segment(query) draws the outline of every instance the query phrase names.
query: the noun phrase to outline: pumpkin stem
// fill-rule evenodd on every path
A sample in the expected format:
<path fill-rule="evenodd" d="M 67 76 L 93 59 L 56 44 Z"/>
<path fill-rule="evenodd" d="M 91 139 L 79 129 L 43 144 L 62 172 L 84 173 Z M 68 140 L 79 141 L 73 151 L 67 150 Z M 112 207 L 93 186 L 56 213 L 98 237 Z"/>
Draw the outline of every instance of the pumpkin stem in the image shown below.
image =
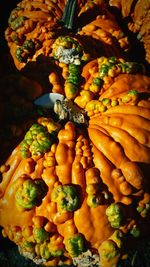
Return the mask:
<path fill-rule="evenodd" d="M 64 10 L 63 15 L 60 21 L 61 22 L 63 23 L 64 27 L 70 30 L 74 30 L 75 28 L 75 20 L 77 8 L 77 0 L 67 0 L 67 2 Z"/>

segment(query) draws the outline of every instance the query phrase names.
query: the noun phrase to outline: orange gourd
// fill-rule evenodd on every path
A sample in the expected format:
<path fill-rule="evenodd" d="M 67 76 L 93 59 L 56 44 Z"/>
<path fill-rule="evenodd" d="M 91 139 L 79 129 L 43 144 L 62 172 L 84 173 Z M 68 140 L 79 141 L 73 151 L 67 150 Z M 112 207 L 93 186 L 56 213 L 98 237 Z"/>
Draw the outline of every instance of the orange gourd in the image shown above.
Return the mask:
<path fill-rule="evenodd" d="M 24 136 L 23 140 L 17 140 L 17 145 L 10 155 L 0 168 L 1 179 L 0 186 L 0 224 L 3 236 L 7 237 L 17 245 L 21 254 L 39 264 L 47 266 L 55 266 L 63 264 L 79 266 L 84 266 L 85 262 L 90 266 L 117 267 L 119 262 L 125 257 L 128 244 L 136 241 L 149 233 L 150 205 L 149 169 L 150 163 L 150 79 L 146 74 L 145 68 L 140 63 L 132 62 L 125 59 L 128 43 L 127 37 L 123 34 L 114 15 L 108 9 L 108 5 L 101 1 L 78 1 L 77 17 L 80 29 L 77 33 L 66 30 L 59 21 L 62 17 L 66 1 L 34 1 L 22 0 L 11 13 L 8 27 L 5 33 L 7 42 L 16 67 L 40 83 L 32 82 L 33 88 L 28 90 L 28 78 L 21 77 L 27 84 L 22 91 L 26 94 L 34 112 L 36 108 L 31 102 L 44 92 L 60 93 L 64 96 L 64 100 L 43 116 L 36 115 L 31 119 L 33 123 Z M 76 52 L 74 57 L 70 59 L 65 53 L 68 48 Z M 59 107 L 64 112 L 63 105 L 68 108 L 66 117 L 61 117 Z M 46 89 L 45 85 L 43 77 L 46 77 Z M 42 76 L 38 75 L 42 69 Z M 120 1 L 117 4 L 120 9 Z M 32 71 L 35 67 L 37 72 Z"/>
<path fill-rule="evenodd" d="M 124 244 L 137 235 L 143 235 L 147 228 L 143 229 L 142 225 L 146 223 L 149 216 L 149 209 L 150 197 L 148 175 L 144 166 L 149 166 L 150 162 L 150 111 L 149 107 L 141 106 L 142 97 L 148 102 L 147 94 L 149 93 L 149 78 L 138 74 L 121 74 L 123 84 L 127 90 L 121 85 L 121 78 L 113 82 L 108 89 L 102 91 L 99 101 L 103 100 L 105 95 L 109 101 L 113 100 L 112 84 L 116 85 L 114 95 L 118 101 L 116 106 L 107 105 L 106 110 L 100 111 L 93 108 L 91 115 L 87 112 L 89 116 L 89 126 L 81 127 L 70 120 L 61 125 L 48 118 L 38 118 L 38 124 L 33 125 L 23 140 L 12 153 L 5 164 L 1 166 L 2 181 L 0 185 L 0 223 L 3 228 L 3 235 L 8 237 L 19 246 L 20 253 L 31 258 L 36 262 L 51 266 L 60 262 L 68 263 L 79 261 L 79 265 L 88 254 L 93 261 L 100 262 L 101 266 L 111 266 L 112 262 L 116 267 L 124 252 Z M 138 85 L 136 89 L 136 101 L 121 101 L 127 94 L 132 82 Z M 139 85 L 136 81 L 139 77 L 143 86 L 139 90 Z M 104 250 L 109 250 L 111 260 L 105 255 Z M 26 191 L 30 183 L 31 197 Z M 37 188 L 38 183 L 44 183 L 44 187 Z M 127 76 L 131 77 L 131 83 L 127 84 Z M 39 192 L 38 203 L 35 196 Z M 36 192 L 32 195 L 32 186 Z M 116 232 L 119 231 L 119 238 Z"/>
<path fill-rule="evenodd" d="M 28 62 L 38 60 L 38 56 L 49 57 L 51 56 L 51 47 L 55 40 L 61 35 L 67 35 L 68 33 L 64 27 L 60 22 L 67 1 L 44 1 L 29 1 L 25 0 L 18 3 L 16 8 L 11 13 L 8 22 L 8 26 L 5 32 L 5 36 L 12 56 L 15 64 L 18 69 L 24 68 Z M 103 0 L 99 0 L 91 3 L 91 1 L 78 1 L 77 14 L 78 24 L 77 26 L 79 30 L 78 33 L 72 35 L 77 38 L 86 48 L 87 52 L 90 52 L 93 57 L 103 54 L 108 55 L 119 55 L 124 50 L 128 50 L 128 38 L 127 38 L 118 24 L 114 15 L 109 12 L 106 4 Z M 91 17 L 91 19 L 87 19 Z"/>

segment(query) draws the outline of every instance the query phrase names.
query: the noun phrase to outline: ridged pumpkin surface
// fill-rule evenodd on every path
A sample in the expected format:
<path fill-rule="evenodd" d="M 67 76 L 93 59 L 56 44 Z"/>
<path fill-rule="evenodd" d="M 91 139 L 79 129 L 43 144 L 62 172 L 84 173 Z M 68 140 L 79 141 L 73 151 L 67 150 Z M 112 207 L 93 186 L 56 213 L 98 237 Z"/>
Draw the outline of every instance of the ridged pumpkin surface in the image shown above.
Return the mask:
<path fill-rule="evenodd" d="M 142 228 L 143 223 L 147 225 L 150 198 L 148 176 L 147 172 L 150 162 L 150 108 L 149 97 L 150 79 L 142 74 L 120 74 L 116 77 L 112 77 L 110 85 L 105 88 L 105 80 L 99 92 L 99 99 L 90 99 L 84 107 L 89 119 L 88 126 L 83 127 L 70 121 L 60 124 L 49 118 L 41 117 L 29 130 L 24 139 L 16 148 L 1 169 L 3 179 L 0 185 L 0 223 L 3 228 L 3 235 L 8 237 L 19 246 L 20 250 L 23 255 L 32 257 L 35 261 L 50 266 L 60 261 L 70 263 L 81 254 L 89 250 L 100 258 L 100 266 L 111 266 L 112 262 L 117 263 L 123 252 L 123 243 L 136 235 L 143 235 L 146 230 Z M 91 77 L 97 71 L 96 64 L 102 60 L 98 59 L 95 63 L 95 72 L 91 72 L 85 65 L 82 73 L 86 78 L 80 93 L 90 90 L 92 82 Z M 112 256 L 110 261 L 104 253 L 106 248 Z M 87 65 L 93 66 L 93 61 Z M 110 252 L 113 247 L 114 255 Z M 35 199 L 38 192 L 39 198 Z M 38 189 L 38 181 L 41 185 Z M 126 241 L 122 242 L 123 237 Z M 79 95 L 74 100 L 78 99 Z"/>
<path fill-rule="evenodd" d="M 8 21 L 9 25 L 5 32 L 5 36 L 12 56 L 15 64 L 18 69 L 22 69 L 29 61 L 35 61 L 38 56 L 40 55 L 48 57 L 51 55 L 51 46 L 55 40 L 60 35 L 66 35 L 66 30 L 60 22 L 65 7 L 66 1 L 45 1 L 41 0 L 33 1 L 22 0 L 11 13 Z M 78 8 L 77 12 L 78 22 L 78 33 L 73 35 L 84 43 L 87 50 L 90 50 L 91 56 L 101 55 L 104 49 L 106 56 L 117 55 L 128 49 L 128 39 L 118 25 L 114 15 L 109 12 L 105 3 L 101 1 L 78 1 Z"/>
<path fill-rule="evenodd" d="M 44 93 L 60 93 L 64 100 L 55 102 L 48 110 L 40 109 L 32 102 L 31 112 L 37 119 L 28 130 L 23 139 L 11 153 L 7 160 L 0 168 L 1 179 L 0 186 L 0 224 L 3 236 L 8 238 L 17 244 L 21 254 L 39 264 L 47 266 L 55 266 L 63 264 L 73 264 L 79 267 L 89 266 L 98 267 L 117 267 L 120 260 L 125 258 L 127 245 L 149 234 L 150 204 L 150 186 L 149 182 L 150 160 L 150 78 L 146 74 L 146 70 L 142 64 L 128 61 L 127 57 L 128 47 L 128 39 L 121 29 L 114 15 L 110 12 L 107 4 L 102 1 L 79 1 L 76 12 L 77 18 L 76 24 L 77 30 L 72 29 L 68 32 L 61 20 L 68 1 L 22 0 L 10 14 L 9 25 L 5 33 L 6 39 L 17 70 L 22 69 L 27 76 L 33 77 L 33 88 L 30 92 L 27 83 L 27 90 L 16 93 L 27 95 L 29 103 Z M 127 0 L 125 12 L 130 12 L 131 7 Z M 116 1 L 116 5 L 120 8 L 125 2 Z M 42 87 L 46 78 L 47 88 Z M 30 81 L 25 76 L 23 81 Z M 34 81 L 40 81 L 40 85 Z M 76 2 L 70 1 L 72 5 Z"/>

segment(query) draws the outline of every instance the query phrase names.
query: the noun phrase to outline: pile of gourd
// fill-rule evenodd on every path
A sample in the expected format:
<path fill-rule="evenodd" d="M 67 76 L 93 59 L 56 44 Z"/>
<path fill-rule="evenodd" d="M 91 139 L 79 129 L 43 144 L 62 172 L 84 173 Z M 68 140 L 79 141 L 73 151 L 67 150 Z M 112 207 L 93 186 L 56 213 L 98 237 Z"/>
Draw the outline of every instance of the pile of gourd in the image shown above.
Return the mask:
<path fill-rule="evenodd" d="M 32 124 L 14 150 L 10 151 L 10 155 L 0 168 L 1 175 L 0 192 L 0 224 L 3 236 L 7 237 L 17 245 L 21 254 L 39 264 L 47 266 L 68 265 L 98 267 L 117 267 L 119 262 L 127 257 L 127 249 L 130 244 L 135 244 L 146 235 L 149 235 L 150 209 L 150 184 L 149 180 L 150 162 L 150 80 L 146 67 L 149 61 L 149 55 L 148 43 L 143 43 L 146 50 L 145 65 L 140 62 L 130 61 L 131 56 L 130 52 L 133 48 L 129 36 L 121 27 L 115 15 L 106 1 L 98 0 L 92 1 L 22 0 L 11 13 L 8 22 L 8 26 L 5 32 L 5 37 L 19 77 L 20 84 L 18 95 L 21 95 L 21 87 L 31 105 L 28 116 L 27 121 L 32 117 Z M 46 93 L 58 94 L 60 98 L 50 107 L 38 107 L 34 104 L 38 97 Z M 125 5 L 124 1 L 115 1 L 118 10 L 124 10 Z M 136 7 L 132 17 L 136 26 Z M 145 13 L 141 13 L 143 17 L 142 25 L 147 25 L 144 19 Z M 139 6 L 141 1 L 133 1 Z M 145 36 L 149 39 L 148 29 Z M 109 1 L 112 6 L 114 1 Z"/>

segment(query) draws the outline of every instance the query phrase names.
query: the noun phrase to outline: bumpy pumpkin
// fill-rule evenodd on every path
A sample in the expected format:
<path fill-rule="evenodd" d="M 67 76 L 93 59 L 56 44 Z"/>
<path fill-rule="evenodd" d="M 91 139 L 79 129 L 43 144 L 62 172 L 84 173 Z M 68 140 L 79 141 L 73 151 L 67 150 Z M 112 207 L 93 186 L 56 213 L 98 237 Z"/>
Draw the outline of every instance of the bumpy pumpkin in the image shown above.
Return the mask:
<path fill-rule="evenodd" d="M 135 0 L 137 1 L 129 0 L 126 1 L 122 0 L 110 0 L 109 2 L 111 6 L 115 6 L 116 7 L 121 11 L 123 18 L 128 18 L 127 22 L 128 24 L 129 30 L 137 34 L 137 38 L 144 44 L 144 46 L 146 53 L 146 59 L 150 64 L 150 55 L 149 51 L 150 43 L 150 33 L 149 35 L 150 29 L 150 22 L 149 24 L 150 18 L 150 1 L 144 0 Z"/>
<path fill-rule="evenodd" d="M 127 48 L 127 39 L 122 33 L 115 18 L 108 10 L 108 6 L 101 1 L 78 1 L 76 26 L 80 28 L 77 33 L 70 33 L 65 27 L 72 27 L 72 21 L 68 21 L 67 12 L 62 16 L 66 1 L 33 1 L 23 0 L 11 14 L 6 36 L 16 67 L 20 69 L 29 66 L 29 72 L 41 53 L 41 69 L 48 75 L 49 83 L 48 92 L 59 93 L 63 95 L 65 99 L 54 104 L 54 110 L 49 110 L 46 116 L 39 117 L 28 130 L 23 139 L 12 152 L 7 160 L 0 168 L 1 175 L 0 192 L 0 222 L 3 236 L 7 237 L 17 245 L 21 254 L 37 263 L 47 266 L 54 266 L 64 264 L 79 266 L 116 267 L 126 254 L 126 248 L 129 243 L 134 244 L 138 239 L 149 233 L 150 205 L 150 187 L 148 177 L 150 166 L 150 78 L 146 76 L 144 68 L 141 64 L 127 61 L 121 51 Z M 29 92 L 30 100 L 37 97 L 46 90 L 38 86 L 41 91 Z M 47 57 L 45 66 L 45 55 Z"/>
<path fill-rule="evenodd" d="M 52 266 L 63 263 L 69 264 L 73 263 L 77 266 L 84 266 L 85 262 L 91 266 L 111 267 L 116 266 L 125 253 L 125 244 L 143 236 L 148 230 L 150 199 L 150 190 L 148 178 L 150 159 L 150 104 L 149 100 L 150 86 L 150 78 L 139 72 L 144 70 L 138 64 L 129 62 L 120 59 L 103 57 L 90 62 L 83 67 L 82 74 L 84 81 L 77 96 L 73 100 L 73 105 L 77 104 L 87 118 L 88 124 L 82 126 L 72 121 L 62 120 L 58 122 L 49 117 L 41 117 L 31 127 L 20 144 L 16 148 L 5 163 L 1 167 L 2 182 L 0 184 L 0 224 L 3 228 L 2 233 L 18 245 L 20 253 L 32 259 L 37 263 Z M 91 95 L 93 96 L 86 101 L 84 94 Z"/>
<path fill-rule="evenodd" d="M 73 3 L 73 10 L 71 16 L 68 12 L 63 16 L 63 12 L 65 7 L 66 1 L 45 1 L 41 0 L 35 1 L 22 0 L 11 13 L 8 21 L 9 25 L 5 32 L 6 39 L 16 66 L 19 69 L 23 68 L 29 61 L 35 61 L 38 56 L 41 55 L 48 57 L 51 55 L 51 46 L 57 37 L 61 35 L 66 35 L 68 32 L 65 27 L 70 29 L 75 25 L 76 29 L 78 29 L 78 33 L 74 34 L 86 47 L 87 52 L 90 51 L 91 56 L 96 57 L 94 56 L 102 55 L 102 51 L 105 50 L 105 55 L 108 56 L 115 54 L 116 56 L 121 52 L 128 50 L 128 38 L 127 38 L 118 24 L 114 15 L 109 12 L 106 4 L 102 0 L 94 1 L 78 1 L 78 8 Z M 76 20 L 74 16 L 75 7 L 76 9 Z"/>
<path fill-rule="evenodd" d="M 138 99 L 138 92 L 145 92 L 149 91 L 149 78 L 144 74 L 145 72 L 143 65 L 135 62 L 129 62 L 124 60 L 120 58 L 118 59 L 115 57 L 108 58 L 104 57 L 100 57 L 84 65 L 82 72 L 82 76 L 85 82 L 81 86 L 80 94 L 74 98 L 74 102 L 79 106 L 86 109 L 87 111 L 97 110 L 96 112 L 100 111 L 104 111 L 110 106 L 116 105 L 120 103 L 136 102 L 136 99 Z M 97 103 L 99 107 L 96 108 Z M 129 98 L 127 94 L 131 96 Z M 107 98 L 109 98 L 108 103 Z M 109 102 L 111 98 L 111 103 Z"/>

